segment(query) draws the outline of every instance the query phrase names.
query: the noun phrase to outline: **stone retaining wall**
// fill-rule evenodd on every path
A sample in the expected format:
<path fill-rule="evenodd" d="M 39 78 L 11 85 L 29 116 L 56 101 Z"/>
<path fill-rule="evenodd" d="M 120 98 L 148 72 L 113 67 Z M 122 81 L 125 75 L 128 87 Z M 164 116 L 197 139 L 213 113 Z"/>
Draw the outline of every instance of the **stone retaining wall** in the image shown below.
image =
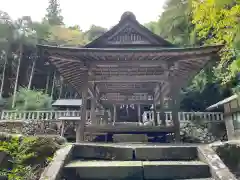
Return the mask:
<path fill-rule="evenodd" d="M 13 133 L 17 134 L 30 135 L 39 135 L 46 134 L 55 135 L 59 135 L 60 133 L 60 129 L 61 125 L 60 122 L 53 122 L 40 120 L 38 121 L 34 120 L 32 121 L 14 120 L 0 120 L 0 132 Z"/>
<path fill-rule="evenodd" d="M 51 162 L 41 175 L 41 176 L 39 180 L 60 180 L 62 175 L 62 170 L 65 164 L 69 162 L 71 159 L 73 147 L 74 146 L 70 144 L 60 149 L 56 152 L 52 162 Z"/>
<path fill-rule="evenodd" d="M 237 180 L 237 178 L 232 174 L 228 168 L 223 162 L 213 149 L 208 145 L 201 145 L 203 146 L 198 146 L 198 155 L 200 160 L 206 163 L 210 166 L 212 175 L 216 180 Z"/>

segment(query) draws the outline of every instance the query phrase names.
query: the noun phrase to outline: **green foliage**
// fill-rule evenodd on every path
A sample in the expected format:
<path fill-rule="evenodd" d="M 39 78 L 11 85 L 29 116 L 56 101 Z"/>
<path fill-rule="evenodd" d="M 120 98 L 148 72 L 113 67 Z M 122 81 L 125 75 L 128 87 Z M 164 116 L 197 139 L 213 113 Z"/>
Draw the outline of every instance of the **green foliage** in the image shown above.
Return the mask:
<path fill-rule="evenodd" d="M 202 44 L 210 45 L 208 44 L 223 44 L 226 46 L 221 53 L 221 60 L 219 64 L 218 63 L 218 68 L 217 75 L 224 84 L 229 82 L 234 76 L 235 78 L 236 73 L 239 69 L 238 63 L 234 62 L 232 65 L 228 66 L 232 61 L 239 58 L 239 48 L 240 20 L 239 21 L 240 13 L 240 2 L 233 0 L 206 0 L 204 1 L 192 0 L 193 14 L 193 18 L 192 22 L 194 25 L 194 30 L 197 35 L 197 37 Z"/>
<path fill-rule="evenodd" d="M 202 39 L 198 35 L 199 32 L 194 23 L 196 18 L 194 13 L 195 7 L 191 0 L 167 0 L 164 7 L 164 11 L 156 22 L 150 22 L 145 26 L 155 33 L 168 40 L 172 43 L 181 46 L 198 46 L 204 43 Z M 181 109 L 188 111 L 205 111 L 206 107 L 221 100 L 228 95 L 227 87 L 224 87 L 220 85 L 219 77 L 227 76 L 223 72 L 218 69 L 212 68 L 205 68 L 194 78 L 188 87 L 184 90 L 183 94 L 184 98 L 181 104 Z M 205 1 L 200 4 L 204 5 Z M 202 25 L 200 22 L 198 26 Z M 213 67 L 216 64 L 212 64 Z M 238 69 L 236 67 L 236 72 Z M 208 14 L 205 15 L 208 16 Z M 208 39 L 208 37 L 205 38 Z"/>
<path fill-rule="evenodd" d="M 94 39 L 98 37 L 106 31 L 106 29 L 98 26 L 93 25 L 87 32 L 83 32 L 78 25 L 67 27 L 62 23 L 63 18 L 61 14 L 58 0 L 49 0 L 49 6 L 47 12 L 46 18 L 41 22 L 33 22 L 30 16 L 24 16 L 14 21 L 8 13 L 0 10 L 0 72 L 2 76 L 3 67 L 6 67 L 4 88 L 2 93 L 4 97 L 9 97 L 13 92 L 14 83 L 13 80 L 16 80 L 16 70 L 19 64 L 19 55 L 22 54 L 23 56 L 21 60 L 20 74 L 18 84 L 18 88 L 21 84 L 21 86 L 28 86 L 28 79 L 23 77 L 29 77 L 29 71 L 27 71 L 36 59 L 37 52 L 36 43 L 45 44 L 61 46 L 82 46 L 88 43 Z M 36 69 L 44 72 L 46 70 L 42 63 L 36 63 Z M 33 76 L 33 84 L 39 89 L 43 89 L 46 87 L 41 84 L 40 87 L 37 85 L 41 83 L 35 83 L 35 79 Z M 19 48 L 23 46 L 23 53 L 18 53 L 21 48 Z M 54 90 L 53 98 L 58 91 L 58 90 Z M 69 91 L 69 85 L 66 91 Z M 55 88 L 55 89 L 60 88 L 60 86 Z M 25 107 L 20 109 L 26 109 Z"/>
<path fill-rule="evenodd" d="M 54 44 L 70 46 L 82 45 L 86 43 L 84 39 L 84 33 L 79 29 L 69 28 L 61 26 L 51 26 L 50 29 L 50 34 L 48 38 L 45 40 L 47 40 L 49 44 Z"/>
<path fill-rule="evenodd" d="M 48 23 L 44 22 L 40 23 L 38 22 L 32 22 L 31 26 L 32 28 L 36 33 L 36 39 L 40 41 L 41 42 L 42 40 L 46 40 L 50 35 L 51 34 L 50 29 L 51 27 Z"/>
<path fill-rule="evenodd" d="M 0 11 L 0 46 L 1 50 L 5 50 L 9 47 L 7 47 L 9 40 L 11 43 L 11 41 L 13 37 L 12 38 L 13 30 L 13 20 L 11 18 L 6 12 Z"/>
<path fill-rule="evenodd" d="M 51 104 L 52 102 L 52 101 L 51 97 L 50 97 L 42 91 L 34 90 L 29 90 L 25 88 L 20 88 L 16 95 L 16 103 L 15 110 L 48 110 L 52 108 Z M 9 98 L 8 104 L 7 107 L 9 108 L 11 107 L 12 99 L 13 98 Z"/>
<path fill-rule="evenodd" d="M 0 136 L 1 141 L 0 142 L 0 150 L 8 153 L 13 159 L 13 168 L 8 170 L 0 170 L 0 174 L 4 174 L 8 176 L 9 180 L 37 180 L 41 172 L 40 169 L 46 167 L 51 160 L 56 150 L 60 148 L 60 145 L 56 139 L 52 137 L 15 137 L 7 135 L 6 139 Z"/>
<path fill-rule="evenodd" d="M 190 6 L 189 1 L 185 0 L 169 0 L 165 2 L 164 11 L 157 22 L 151 22 L 147 24 L 146 23 L 146 27 L 153 31 L 155 33 L 168 40 L 174 44 L 178 45 L 183 46 L 191 44 L 190 39 L 190 34 L 192 29 L 191 18 L 191 10 Z"/>
<path fill-rule="evenodd" d="M 47 9 L 46 19 L 50 25 L 63 25 L 63 16 L 61 16 L 61 11 L 60 7 L 59 0 L 49 0 L 49 5 Z"/>
<path fill-rule="evenodd" d="M 90 42 L 97 38 L 107 31 L 106 28 L 105 28 L 98 26 L 92 25 L 89 30 L 85 32 L 85 39 L 89 42 Z"/>

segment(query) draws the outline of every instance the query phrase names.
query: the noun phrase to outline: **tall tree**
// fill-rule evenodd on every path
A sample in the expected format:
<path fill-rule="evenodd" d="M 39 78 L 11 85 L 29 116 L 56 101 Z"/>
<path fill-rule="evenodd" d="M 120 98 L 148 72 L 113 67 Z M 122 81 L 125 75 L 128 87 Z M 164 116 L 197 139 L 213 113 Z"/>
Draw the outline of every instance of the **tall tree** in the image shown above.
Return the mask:
<path fill-rule="evenodd" d="M 49 5 L 47 9 L 47 13 L 45 17 L 46 20 L 48 21 L 50 25 L 61 25 L 65 24 L 63 22 L 63 16 L 61 16 L 61 12 L 59 0 L 49 0 Z"/>
<path fill-rule="evenodd" d="M 190 0 L 167 0 L 165 4 L 163 13 L 160 16 L 157 22 L 151 22 L 145 25 L 145 26 L 151 30 L 155 33 L 168 40 L 174 44 L 182 46 L 189 45 L 193 43 L 190 41 L 192 26 L 193 28 L 191 21 L 191 7 Z"/>
<path fill-rule="evenodd" d="M 85 32 L 85 38 L 89 41 L 91 42 L 92 41 L 97 38 L 103 34 L 107 31 L 107 29 L 100 26 L 92 25 L 89 30 Z"/>
<path fill-rule="evenodd" d="M 201 41 L 201 43 L 206 45 L 213 44 L 223 44 L 225 45 L 224 49 L 221 54 L 221 60 L 218 65 L 218 71 L 215 72 L 218 73 L 218 76 L 223 83 L 227 83 L 231 81 L 235 77 L 236 73 L 240 71 L 240 57 L 239 53 L 240 45 L 240 4 L 239 0 L 206 0 L 204 1 L 192 0 L 193 14 L 193 18 L 194 30 L 197 34 L 197 38 Z"/>
<path fill-rule="evenodd" d="M 32 38 L 36 36 L 36 31 L 35 31 L 31 28 L 32 21 L 30 17 L 28 16 L 24 16 L 16 21 L 15 24 L 15 40 L 18 45 L 18 51 L 16 55 L 15 53 L 15 56 L 18 62 L 17 63 L 16 77 L 14 87 L 13 97 L 12 102 L 12 107 L 13 109 L 15 107 L 17 88 L 18 90 L 20 71 L 20 66 L 21 66 L 24 49 L 23 50 L 24 45 L 31 44 L 33 43 L 36 44 L 36 38 Z"/>
<path fill-rule="evenodd" d="M 194 20 L 198 17 L 195 17 L 195 2 L 192 0 L 166 0 L 163 13 L 159 17 L 158 21 L 149 23 L 145 25 L 148 28 L 155 33 L 166 39 L 176 45 L 181 46 L 198 46 L 204 44 L 204 42 L 198 35 L 198 29 L 196 29 Z M 213 68 L 205 68 L 196 76 L 194 78 L 188 88 L 185 89 L 184 94 L 184 98 L 181 107 L 186 110 L 204 110 L 210 103 L 214 103 L 222 99 L 225 93 L 225 89 L 222 88 L 216 80 L 215 74 L 213 72 Z M 210 97 L 209 96 L 212 92 L 213 88 L 217 93 Z M 195 0 L 200 4 L 204 4 L 205 1 L 201 1 Z M 205 16 L 209 16 L 206 8 L 206 12 Z M 205 0 L 208 1 L 217 1 L 215 0 Z M 201 23 L 197 23 L 201 26 Z"/>
<path fill-rule="evenodd" d="M 9 54 L 11 54 L 11 50 L 10 50 L 13 37 L 13 33 L 14 29 L 13 26 L 13 22 L 9 15 L 6 12 L 0 11 L 0 42 L 1 60 L 1 71 L 2 69 L 1 76 L 1 84 L 0 93 L 0 97 L 2 97 L 4 84 L 5 80 L 6 66 L 7 68 L 8 58 Z"/>
<path fill-rule="evenodd" d="M 47 40 L 49 44 L 58 45 L 76 46 L 85 44 L 84 41 L 84 35 L 82 31 L 78 29 L 74 28 L 69 28 L 61 26 L 52 26 L 50 29 L 50 34 Z"/>

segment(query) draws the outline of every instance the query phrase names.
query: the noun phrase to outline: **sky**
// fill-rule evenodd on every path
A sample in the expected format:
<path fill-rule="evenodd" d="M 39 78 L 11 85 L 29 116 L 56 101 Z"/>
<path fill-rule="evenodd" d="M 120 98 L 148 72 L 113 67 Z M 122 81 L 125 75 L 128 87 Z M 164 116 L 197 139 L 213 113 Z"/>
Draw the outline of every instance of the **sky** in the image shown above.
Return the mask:
<path fill-rule="evenodd" d="M 122 14 L 126 11 L 130 11 L 134 13 L 138 21 L 143 24 L 152 21 L 157 20 L 158 16 L 162 13 L 165 0 L 60 0 L 60 6 L 62 10 L 62 15 L 64 18 L 64 23 L 69 26 L 74 25 L 79 25 L 83 30 L 87 30 L 92 24 L 97 25 L 108 28 L 118 23 Z M 46 9 L 48 5 L 48 0 L 0 0 L 0 10 L 7 12 L 13 19 L 16 19 L 23 16 L 31 16 L 33 21 L 41 21 L 46 13 Z"/>

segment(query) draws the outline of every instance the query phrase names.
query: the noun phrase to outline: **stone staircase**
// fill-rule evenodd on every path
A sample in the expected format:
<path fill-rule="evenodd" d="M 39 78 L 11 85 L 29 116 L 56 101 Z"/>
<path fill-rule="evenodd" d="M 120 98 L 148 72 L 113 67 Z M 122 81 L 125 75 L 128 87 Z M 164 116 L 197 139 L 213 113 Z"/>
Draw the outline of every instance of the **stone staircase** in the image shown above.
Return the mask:
<path fill-rule="evenodd" d="M 175 180 L 180 179 L 203 180 L 212 179 L 211 171 L 209 165 L 199 160 L 197 146 L 191 145 L 163 145 L 133 144 L 92 144 L 87 143 L 85 144 L 79 144 L 75 145 L 71 153 L 71 156 L 68 161 L 64 165 L 62 169 L 62 179 L 67 180 Z"/>

